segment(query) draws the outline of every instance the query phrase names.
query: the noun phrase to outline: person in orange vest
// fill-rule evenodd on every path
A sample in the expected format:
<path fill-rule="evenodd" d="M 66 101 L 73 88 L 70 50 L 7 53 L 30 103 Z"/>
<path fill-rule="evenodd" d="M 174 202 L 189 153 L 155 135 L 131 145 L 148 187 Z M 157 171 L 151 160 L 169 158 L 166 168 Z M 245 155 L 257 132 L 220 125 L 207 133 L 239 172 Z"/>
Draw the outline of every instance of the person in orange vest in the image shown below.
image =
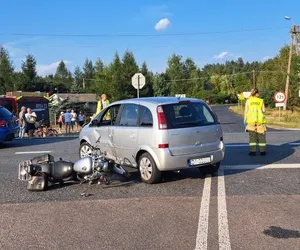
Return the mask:
<path fill-rule="evenodd" d="M 265 109 L 264 100 L 261 98 L 259 98 L 259 92 L 256 88 L 251 91 L 251 96 L 247 100 L 245 105 L 245 109 L 244 120 L 245 129 L 249 134 L 249 145 L 250 149 L 249 156 L 256 156 L 257 144 L 261 155 L 266 155 L 266 133 L 267 129 L 266 126 Z"/>

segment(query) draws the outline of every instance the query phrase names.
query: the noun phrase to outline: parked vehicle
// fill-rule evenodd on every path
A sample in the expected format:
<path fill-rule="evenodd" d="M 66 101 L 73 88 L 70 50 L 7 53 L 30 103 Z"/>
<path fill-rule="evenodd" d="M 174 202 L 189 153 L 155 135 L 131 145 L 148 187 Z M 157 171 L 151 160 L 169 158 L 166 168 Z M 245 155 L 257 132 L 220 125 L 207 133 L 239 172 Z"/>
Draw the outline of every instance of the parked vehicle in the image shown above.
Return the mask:
<path fill-rule="evenodd" d="M 15 138 L 18 137 L 19 130 L 19 126 L 16 120 L 16 117 L 8 110 L 4 107 L 0 106 L 0 143 L 2 143 L 6 141 L 11 141 Z"/>
<path fill-rule="evenodd" d="M 134 99 L 122 100 L 111 104 L 103 110 L 88 124 L 84 126 L 79 136 L 80 141 L 79 154 L 81 158 L 91 154 L 94 145 L 100 133 L 101 136 L 100 146 L 114 161 L 120 164 L 138 168 L 143 182 L 150 183 L 155 183 L 160 181 L 162 171 L 177 170 L 197 167 L 206 173 L 213 173 L 218 170 L 220 163 L 223 159 L 225 154 L 225 149 L 223 141 L 223 131 L 216 115 L 208 105 L 202 100 L 190 98 L 162 97 L 149 97 Z"/>
<path fill-rule="evenodd" d="M 48 97 L 44 96 L 1 96 L 0 99 L 0 106 L 2 106 L 6 108 L 11 112 L 17 116 L 20 111 L 21 107 L 24 106 L 27 108 L 30 108 L 36 113 L 38 121 L 43 119 L 45 124 L 48 126 L 50 125 L 49 110 L 49 101 Z"/>

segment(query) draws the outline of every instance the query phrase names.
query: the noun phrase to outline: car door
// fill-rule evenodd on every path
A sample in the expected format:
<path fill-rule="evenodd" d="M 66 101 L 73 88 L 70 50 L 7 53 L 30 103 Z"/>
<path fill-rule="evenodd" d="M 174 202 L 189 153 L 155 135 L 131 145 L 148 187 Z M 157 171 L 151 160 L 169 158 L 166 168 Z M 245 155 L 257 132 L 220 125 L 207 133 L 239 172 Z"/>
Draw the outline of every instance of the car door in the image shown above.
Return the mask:
<path fill-rule="evenodd" d="M 94 127 L 93 136 L 93 140 L 94 138 L 93 145 L 95 146 L 99 145 L 101 152 L 106 152 L 112 159 L 117 160 L 116 155 L 114 143 L 114 127 L 117 121 L 119 112 L 121 106 L 119 103 L 118 105 L 114 105 L 110 106 L 107 108 L 96 117 L 95 118 L 96 122 L 93 123 L 96 124 L 94 123 L 98 124 Z M 99 139 L 99 143 L 95 142 Z"/>
<path fill-rule="evenodd" d="M 138 137 L 138 133 L 139 129 L 138 124 L 139 105 L 136 103 L 127 103 L 123 105 L 120 115 L 118 125 L 114 127 L 114 143 L 117 155 L 117 157 L 121 160 L 122 164 L 131 166 L 135 166 L 136 164 L 134 156 L 134 150 L 135 152 Z"/>

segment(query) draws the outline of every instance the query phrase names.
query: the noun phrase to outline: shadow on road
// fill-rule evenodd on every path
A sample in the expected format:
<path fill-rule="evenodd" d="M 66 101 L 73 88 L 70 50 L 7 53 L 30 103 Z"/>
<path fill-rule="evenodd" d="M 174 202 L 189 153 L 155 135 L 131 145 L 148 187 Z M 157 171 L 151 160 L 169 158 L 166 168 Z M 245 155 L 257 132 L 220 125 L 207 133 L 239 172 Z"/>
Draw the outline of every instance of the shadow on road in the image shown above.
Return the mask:
<path fill-rule="evenodd" d="M 288 158 L 294 154 L 296 150 L 294 150 L 300 146 L 300 140 L 289 142 L 279 145 L 267 145 L 267 156 L 261 156 L 258 152 L 256 156 L 248 156 L 249 147 L 230 147 L 226 148 L 226 152 L 225 157 L 221 165 L 229 165 L 233 167 L 238 165 L 243 166 L 254 165 L 261 166 L 273 164 L 278 164 L 282 163 L 281 161 Z M 227 175 L 244 172 L 253 170 L 251 169 L 227 169 L 225 175 Z M 227 144 L 228 147 L 233 144 Z"/>
<path fill-rule="evenodd" d="M 1 144 L 0 142 L 0 149 L 13 148 L 24 147 L 38 145 L 50 144 L 52 143 L 66 141 L 71 141 L 79 139 L 76 137 L 50 137 L 48 138 L 44 138 L 20 139 L 16 139 L 12 141 L 3 143 Z"/>
<path fill-rule="evenodd" d="M 226 133 L 240 133 L 244 132 L 243 118 L 241 115 L 237 114 L 230 110 L 230 106 L 238 106 L 236 105 L 222 105 L 220 106 L 213 106 L 212 108 L 217 115 L 219 119 L 222 126 L 223 131 Z M 280 129 L 268 128 L 268 131 L 274 131 L 272 132 L 279 131 L 287 131 L 283 129 Z"/>

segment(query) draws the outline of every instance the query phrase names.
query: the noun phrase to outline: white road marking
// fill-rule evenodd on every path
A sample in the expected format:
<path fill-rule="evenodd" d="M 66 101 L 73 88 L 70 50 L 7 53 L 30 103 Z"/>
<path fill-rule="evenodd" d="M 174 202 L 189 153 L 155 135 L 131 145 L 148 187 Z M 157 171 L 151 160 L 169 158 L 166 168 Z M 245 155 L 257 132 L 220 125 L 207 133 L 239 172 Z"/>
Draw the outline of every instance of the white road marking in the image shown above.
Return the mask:
<path fill-rule="evenodd" d="M 225 147 L 249 147 L 249 144 L 225 144 Z"/>
<path fill-rule="evenodd" d="M 296 169 L 300 168 L 300 164 L 256 164 L 258 165 L 252 164 L 254 165 L 223 165 L 224 170 L 243 170 L 260 169 Z"/>
<path fill-rule="evenodd" d="M 196 245 L 195 250 L 206 250 L 208 245 L 208 229 L 209 209 L 210 198 L 211 184 L 211 176 L 209 175 L 205 178 L 203 190 L 199 216 L 198 229 L 196 241 Z"/>
<path fill-rule="evenodd" d="M 227 214 L 226 195 L 225 188 L 225 184 L 224 173 L 223 168 L 220 168 L 218 172 L 218 195 L 217 193 L 218 201 L 218 219 L 219 245 L 219 249 L 222 250 L 230 250 L 231 248 L 229 232 L 229 228 Z"/>
<path fill-rule="evenodd" d="M 23 154 L 40 154 L 44 153 L 44 154 L 53 152 L 51 151 L 26 151 L 24 152 L 15 152 L 16 155 Z"/>
<path fill-rule="evenodd" d="M 249 147 L 249 144 L 245 143 L 242 143 L 238 144 L 225 144 L 225 147 Z M 284 144 L 276 143 L 278 144 L 274 143 L 276 144 L 272 144 L 270 145 L 277 146 L 287 145 L 294 146 L 299 146 L 300 144 L 300 143 L 282 143 Z"/>

